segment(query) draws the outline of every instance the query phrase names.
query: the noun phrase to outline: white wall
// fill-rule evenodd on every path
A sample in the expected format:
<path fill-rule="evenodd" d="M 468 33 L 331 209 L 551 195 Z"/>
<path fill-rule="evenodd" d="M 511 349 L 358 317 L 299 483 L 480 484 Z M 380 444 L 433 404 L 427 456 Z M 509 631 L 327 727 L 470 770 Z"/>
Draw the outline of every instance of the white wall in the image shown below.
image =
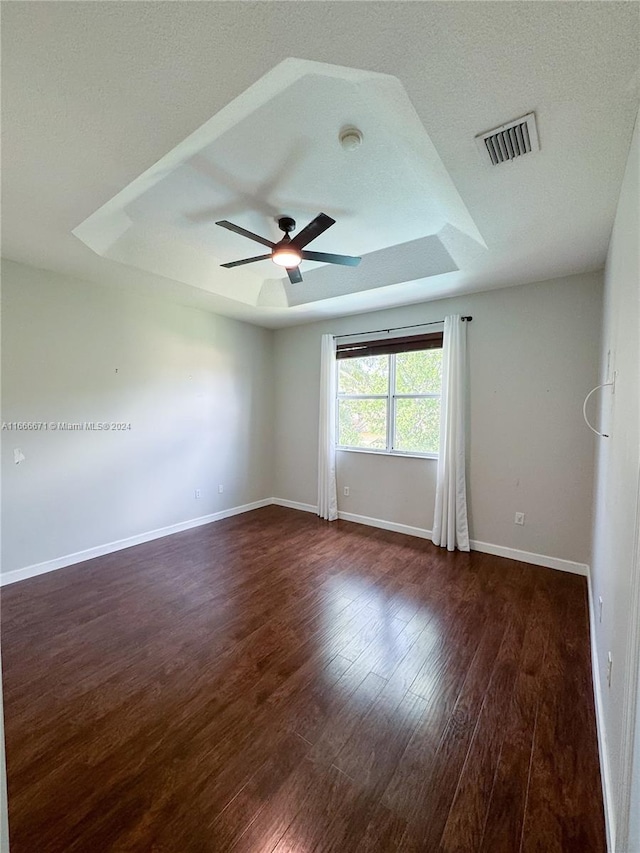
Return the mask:
<path fill-rule="evenodd" d="M 601 382 L 607 381 L 614 370 L 617 374 L 614 395 L 606 388 L 602 393 L 600 423 L 611 438 L 597 440 L 592 577 L 593 598 L 603 597 L 602 623 L 596 625 L 596 646 L 603 715 L 601 720 L 608 747 L 608 769 L 612 784 L 613 831 L 619 830 L 615 853 L 640 852 L 640 745 L 636 745 L 635 839 L 625 840 L 625 797 L 630 793 L 625 755 L 630 756 L 633 721 L 627 714 L 631 694 L 638 689 L 637 673 L 640 657 L 632 661 L 633 630 L 640 641 L 637 623 L 640 611 L 633 614 L 633 601 L 640 593 L 640 584 L 637 546 L 638 496 L 640 469 L 640 279 L 638 249 L 639 220 L 638 211 L 639 188 L 638 167 L 640 156 L 638 129 L 636 125 L 612 234 L 606 267 L 601 372 Z M 608 651 L 613 656 L 612 685 L 608 688 L 606 674 Z"/>
<path fill-rule="evenodd" d="M 3 260 L 3 306 L 2 421 L 131 422 L 131 430 L 122 432 L 2 432 L 2 569 L 8 572 L 271 496 L 273 432 L 272 371 L 273 332 L 161 300 L 136 297 Z M 16 466 L 13 459 L 13 448 L 21 448 L 27 460 Z M 194 498 L 195 488 L 203 490 L 200 500 Z"/>
<path fill-rule="evenodd" d="M 3 697 L 2 690 L 1 665 L 0 661 L 0 853 L 9 853 L 8 803 L 7 794 L 6 765 L 5 750 L 4 727 Z"/>
<path fill-rule="evenodd" d="M 630 851 L 640 851 L 640 678 L 637 685 L 635 704 L 635 728 L 633 744 L 633 750 L 631 754 L 631 778 L 629 794 L 630 811 L 628 833 L 628 846 Z M 640 574 L 640 560 L 636 560 L 635 572 Z"/>
<path fill-rule="evenodd" d="M 4 731 L 3 693 L 2 676 L 2 665 L 0 659 L 0 853 L 9 853 L 8 808 L 7 785 L 6 772 L 6 753 Z M 2 533 L 0 524 L 0 548 L 1 550 Z M 0 317 L 0 345 L 1 343 L 1 315 Z M 0 506 L 1 504 L 1 479 L 0 477 Z M 0 393 L 1 391 L 1 371 L 0 373 Z"/>
<path fill-rule="evenodd" d="M 470 363 L 470 407 L 469 500 L 471 537 L 484 542 L 585 564 L 590 556 L 593 440 L 582 421 L 582 399 L 597 381 L 602 275 L 595 273 L 308 325 L 276 331 L 275 362 L 276 388 L 276 453 L 275 496 L 311 505 L 317 502 L 318 395 L 320 338 L 323 332 L 341 334 L 435 320 L 455 312 L 474 315 L 467 334 Z M 436 461 L 342 452 L 338 454 L 339 507 L 342 511 L 421 528 L 431 528 L 434 505 Z M 526 512 L 526 525 L 520 528 L 513 523 L 515 510 Z M 342 485 L 350 486 L 350 497 L 343 497 Z"/>

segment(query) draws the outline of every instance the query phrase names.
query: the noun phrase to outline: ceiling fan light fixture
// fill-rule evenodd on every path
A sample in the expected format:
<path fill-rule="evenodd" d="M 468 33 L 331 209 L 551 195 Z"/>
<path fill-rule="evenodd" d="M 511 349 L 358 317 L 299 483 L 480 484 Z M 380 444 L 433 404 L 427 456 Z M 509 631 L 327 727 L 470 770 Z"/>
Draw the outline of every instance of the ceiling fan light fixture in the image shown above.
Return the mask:
<path fill-rule="evenodd" d="M 291 247 L 276 248 L 272 254 L 272 262 L 289 269 L 296 267 L 300 264 L 302 257 L 300 253 Z"/>

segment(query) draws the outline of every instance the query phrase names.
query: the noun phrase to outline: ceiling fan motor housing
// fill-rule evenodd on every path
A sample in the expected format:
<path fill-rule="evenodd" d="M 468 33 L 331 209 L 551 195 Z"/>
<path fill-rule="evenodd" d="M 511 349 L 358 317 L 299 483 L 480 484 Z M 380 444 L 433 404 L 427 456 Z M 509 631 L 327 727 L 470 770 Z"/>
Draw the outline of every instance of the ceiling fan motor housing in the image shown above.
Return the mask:
<path fill-rule="evenodd" d="M 278 219 L 278 226 L 281 230 L 287 234 L 291 232 L 295 229 L 296 224 L 294 219 L 287 216 L 283 216 Z"/>

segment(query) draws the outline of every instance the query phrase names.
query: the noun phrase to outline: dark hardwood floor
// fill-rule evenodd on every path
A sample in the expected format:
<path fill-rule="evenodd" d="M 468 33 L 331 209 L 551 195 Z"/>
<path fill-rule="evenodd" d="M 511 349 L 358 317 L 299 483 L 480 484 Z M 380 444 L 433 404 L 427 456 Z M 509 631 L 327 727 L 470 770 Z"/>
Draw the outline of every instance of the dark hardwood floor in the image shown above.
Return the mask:
<path fill-rule="evenodd" d="M 269 507 L 13 585 L 2 591 L 2 646 L 12 853 L 223 853 L 413 851 L 508 853 L 601 853 L 605 845 L 590 668 L 585 579 L 481 554 L 449 554 L 425 541 L 344 522 L 329 524 L 303 512 Z"/>

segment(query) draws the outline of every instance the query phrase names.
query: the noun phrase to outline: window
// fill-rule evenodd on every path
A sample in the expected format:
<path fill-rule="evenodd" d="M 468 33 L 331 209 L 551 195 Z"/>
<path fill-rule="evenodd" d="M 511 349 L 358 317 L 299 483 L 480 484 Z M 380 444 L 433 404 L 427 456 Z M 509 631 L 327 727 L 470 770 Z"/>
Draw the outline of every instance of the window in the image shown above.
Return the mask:
<path fill-rule="evenodd" d="M 337 410 L 337 444 L 339 448 L 384 453 L 437 457 L 439 447 L 441 382 L 442 372 L 442 333 L 348 344 L 337 346 L 338 383 Z"/>

